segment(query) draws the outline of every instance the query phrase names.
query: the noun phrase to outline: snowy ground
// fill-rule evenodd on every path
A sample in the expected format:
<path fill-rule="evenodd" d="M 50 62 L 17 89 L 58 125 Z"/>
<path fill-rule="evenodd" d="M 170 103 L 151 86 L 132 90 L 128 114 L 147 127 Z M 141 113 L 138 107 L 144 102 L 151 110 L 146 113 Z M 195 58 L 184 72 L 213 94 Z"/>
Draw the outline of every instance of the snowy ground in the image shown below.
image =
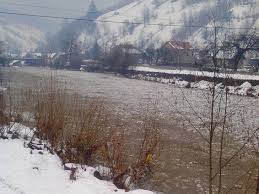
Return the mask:
<path fill-rule="evenodd" d="M 143 72 L 146 74 L 144 75 L 140 74 L 134 75 L 133 74 L 131 78 L 162 83 L 165 84 L 172 84 L 178 87 L 183 88 L 195 88 L 204 90 L 208 90 L 212 88 L 213 87 L 213 83 L 208 81 L 203 80 L 195 82 L 190 82 L 186 81 L 181 78 L 177 77 L 180 75 L 194 75 L 198 77 L 214 77 L 213 72 L 208 72 L 188 70 L 174 70 L 154 68 L 150 67 L 145 67 L 139 66 L 137 67 L 133 67 L 132 69 L 138 72 Z M 259 85 L 255 86 L 251 86 L 253 85 L 247 81 L 242 84 L 238 86 L 228 86 L 228 90 L 229 94 L 233 94 L 242 96 L 259 97 Z M 226 74 L 220 73 L 216 75 L 221 78 L 230 78 L 238 80 L 259 80 L 259 75 L 255 75 L 241 74 L 238 73 L 234 74 Z M 150 73 L 163 73 L 175 76 L 176 77 L 170 78 L 162 78 L 149 74 Z M 216 85 L 217 90 L 218 89 L 223 89 L 224 87 L 222 83 L 220 83 Z"/>
<path fill-rule="evenodd" d="M 208 77 L 214 77 L 213 72 L 200 71 L 188 70 L 180 70 L 166 69 L 162 69 L 150 67 L 138 66 L 136 67 L 134 67 L 133 70 L 144 72 L 163 73 L 167 74 L 180 75 L 190 75 Z M 232 74 L 219 73 L 216 75 L 220 78 L 231 78 L 241 80 L 259 80 L 259 76 L 257 73 L 256 75 L 242 74 L 238 73 Z"/>
<path fill-rule="evenodd" d="M 19 139 L 12 139 L 10 138 L 5 140 L 0 138 L 0 194 L 73 194 L 113 194 L 111 193 L 121 194 L 126 192 L 122 190 L 118 190 L 112 183 L 99 180 L 93 176 L 95 169 L 91 167 L 86 167 L 85 170 L 78 170 L 77 175 L 77 180 L 72 182 L 69 178 L 71 172 L 65 171 L 58 156 L 50 154 L 48 151 L 44 150 L 40 151 L 32 150 L 26 147 L 26 140 L 21 138 L 32 130 L 16 123 L 12 128 L 12 131 L 20 130 L 21 136 Z M 153 192 L 141 190 L 136 190 L 126 193 L 132 194 L 152 194 Z"/>

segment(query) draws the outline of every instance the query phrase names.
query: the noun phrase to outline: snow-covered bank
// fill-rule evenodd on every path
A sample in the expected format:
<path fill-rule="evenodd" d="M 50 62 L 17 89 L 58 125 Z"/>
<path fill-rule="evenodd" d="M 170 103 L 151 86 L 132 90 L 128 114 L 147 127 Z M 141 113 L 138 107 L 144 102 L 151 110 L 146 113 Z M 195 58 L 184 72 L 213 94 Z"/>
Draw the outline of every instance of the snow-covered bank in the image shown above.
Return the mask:
<path fill-rule="evenodd" d="M 29 141 L 32 134 L 32 130 L 19 124 L 14 124 L 10 130 L 13 133 L 3 133 L 0 139 L 0 194 L 73 194 L 109 194 L 116 193 L 118 194 L 127 193 L 123 190 L 119 190 L 111 183 L 106 181 L 102 181 L 94 177 L 95 168 L 89 167 L 85 167 L 84 169 L 78 168 L 76 175 L 77 181 L 70 181 L 70 171 L 65 171 L 58 156 L 50 154 L 47 150 L 32 150 L 26 146 Z M 153 192 L 141 190 L 126 192 L 132 194 L 154 194 Z M 7 127 L 4 131 L 10 131 Z M 16 137 L 18 133 L 19 138 Z"/>
<path fill-rule="evenodd" d="M 209 90 L 213 87 L 213 83 L 208 81 L 203 80 L 194 82 L 190 82 L 176 76 L 172 78 L 166 78 L 156 77 L 152 75 L 147 73 L 146 75 L 140 74 L 130 75 L 130 78 L 148 81 L 156 82 L 166 84 L 171 84 L 181 88 L 193 88 L 205 90 Z M 252 86 L 252 84 L 246 81 L 247 82 L 245 82 L 239 86 L 227 86 L 228 93 L 231 94 L 238 95 L 242 96 L 259 97 L 259 86 Z M 224 84 L 220 83 L 216 85 L 216 89 L 224 89 Z"/>
<path fill-rule="evenodd" d="M 135 66 L 137 67 L 133 67 L 132 70 L 142 72 L 162 73 L 173 75 L 191 75 L 203 77 L 213 77 L 215 73 L 211 72 L 203 71 L 185 70 L 181 70 L 165 69 L 161 69 L 157 68 L 140 66 Z M 222 78 L 230 78 L 240 80 L 255 80 L 259 81 L 259 74 L 254 75 L 235 73 L 226 73 L 228 74 L 223 73 L 219 73 L 218 72 L 217 77 Z"/>

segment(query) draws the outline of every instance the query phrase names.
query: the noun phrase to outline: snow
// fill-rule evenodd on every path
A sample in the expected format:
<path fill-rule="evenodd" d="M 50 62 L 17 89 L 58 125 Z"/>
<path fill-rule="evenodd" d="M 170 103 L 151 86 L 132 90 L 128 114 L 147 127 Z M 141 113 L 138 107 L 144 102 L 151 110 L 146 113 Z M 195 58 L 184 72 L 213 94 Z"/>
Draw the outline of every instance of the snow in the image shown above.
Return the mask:
<path fill-rule="evenodd" d="M 144 80 L 148 81 L 157 82 L 165 84 L 172 84 L 178 86 L 176 87 L 185 88 L 194 88 L 204 90 L 209 90 L 213 88 L 213 83 L 208 81 L 203 80 L 196 82 L 190 82 L 186 81 L 181 78 L 179 78 L 179 75 L 189 75 L 213 77 L 213 73 L 211 72 L 205 72 L 186 70 L 177 70 L 159 69 L 147 67 L 131 67 L 130 70 L 132 70 L 146 72 L 146 74 L 144 75 L 140 73 L 136 75 L 132 75 L 132 77 L 130 78 Z M 228 93 L 242 96 L 259 97 L 259 85 L 255 86 L 251 86 L 253 85 L 247 81 L 245 81 L 242 85 L 238 86 L 227 86 L 228 88 Z M 252 80 L 257 80 L 259 76 L 259 75 L 255 75 L 233 74 L 223 75 L 225 74 L 217 74 L 217 76 L 222 77 L 226 77 L 235 79 Z M 152 72 L 155 73 L 165 73 L 173 75 L 175 75 L 171 78 L 164 78 L 156 77 L 156 75 L 147 74 Z M 225 88 L 225 87 L 222 83 L 218 83 L 215 87 L 216 90 L 221 90 Z"/>
<path fill-rule="evenodd" d="M 20 60 L 13 60 L 9 65 L 9 66 L 13 66 L 17 64 L 23 62 Z"/>
<path fill-rule="evenodd" d="M 245 95 L 243 96 L 248 95 L 248 92 L 252 90 L 252 85 L 248 82 L 243 83 L 241 86 L 240 86 L 236 88 L 236 93 L 239 95 Z"/>
<path fill-rule="evenodd" d="M 257 0 L 247 0 L 245 4 L 238 1 L 227 0 L 223 1 L 213 0 L 210 1 L 206 0 L 173 0 L 137 0 L 119 9 L 114 10 L 99 17 L 97 22 L 98 26 L 99 42 L 101 45 L 110 42 L 110 44 L 117 43 L 131 43 L 140 48 L 151 46 L 159 47 L 165 42 L 172 39 L 186 40 L 190 42 L 195 46 L 204 46 L 211 36 L 210 29 L 204 28 L 205 27 L 211 27 L 213 18 L 219 18 L 218 24 L 222 26 L 241 27 L 254 27 L 258 26 L 258 4 Z M 80 39 L 91 39 L 87 33 L 82 32 Z M 225 33 L 229 33 L 229 29 L 222 29 L 219 34 L 223 38 Z M 148 15 L 148 20 L 145 24 L 157 24 L 155 25 L 143 25 L 145 13 Z M 195 26 L 202 26 L 186 28 L 182 25 Z M 238 33 L 243 31 L 234 29 L 233 33 Z M 122 24 L 121 22 L 128 22 L 128 24 Z M 111 22 L 103 22 L 101 21 L 113 21 Z M 166 25 L 168 24 L 173 24 L 170 26 Z M 113 22 L 119 22 L 119 23 L 111 23 Z M 129 23 L 135 23 L 132 25 Z M 164 24 L 164 26 L 159 24 Z"/>
<path fill-rule="evenodd" d="M 188 70 L 182 70 L 166 69 L 162 69 L 150 67 L 142 66 L 138 66 L 136 67 L 132 67 L 133 70 L 143 72 L 163 73 L 167 74 L 184 75 L 190 75 L 208 77 L 213 77 L 215 73 L 211 72 L 202 71 Z M 217 73 L 217 77 L 222 78 L 230 78 L 242 80 L 259 80 L 259 76 L 258 74 L 254 75 L 248 74 L 232 73 L 234 74 Z"/>
<path fill-rule="evenodd" d="M 213 87 L 213 83 L 207 81 L 201 80 L 201 81 L 193 83 L 191 85 L 192 88 L 209 89 Z"/>
<path fill-rule="evenodd" d="M 175 84 L 179 86 L 181 88 L 186 88 L 189 84 L 189 82 L 188 81 L 180 80 L 176 80 Z"/>
<path fill-rule="evenodd" d="M 21 24 L 13 24 L 9 23 L 3 19 L 2 22 L 0 19 L 0 26 L 1 24 L 0 33 L 0 41 L 5 41 L 7 46 L 9 50 L 13 50 L 17 51 L 18 50 L 22 52 L 29 52 L 35 50 L 39 45 L 39 43 L 41 43 L 45 42 L 45 34 L 37 28 L 29 25 Z"/>
<path fill-rule="evenodd" d="M 0 92 L 6 91 L 7 89 L 7 88 L 0 86 Z"/>
<path fill-rule="evenodd" d="M 50 154 L 47 150 L 42 150 L 40 154 L 39 151 L 31 150 L 25 146 L 25 142 L 29 142 L 21 139 L 8 139 L 6 140 L 0 139 L 0 165 L 0 194 L 44 194 L 48 193 L 55 194 L 110 194 L 114 193 L 119 194 L 127 193 L 123 190 L 119 190 L 110 182 L 99 180 L 93 176 L 95 169 L 91 167 L 86 167 L 84 169 L 78 168 L 76 175 L 78 180 L 74 181 L 69 180 L 70 171 L 65 171 L 58 156 Z M 11 127 L 11 131 L 18 131 L 22 137 L 25 135 L 32 136 L 32 130 L 22 125 L 16 123 Z M 126 192 L 132 194 L 154 194 L 153 192 L 141 190 Z M 8 130 L 8 127 L 4 128 Z"/>

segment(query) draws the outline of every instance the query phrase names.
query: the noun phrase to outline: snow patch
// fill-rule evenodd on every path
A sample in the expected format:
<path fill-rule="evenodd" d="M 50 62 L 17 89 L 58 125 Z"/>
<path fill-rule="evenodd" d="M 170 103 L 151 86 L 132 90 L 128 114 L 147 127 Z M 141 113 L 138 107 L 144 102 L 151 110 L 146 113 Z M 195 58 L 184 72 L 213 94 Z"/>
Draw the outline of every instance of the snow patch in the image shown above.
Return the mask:
<path fill-rule="evenodd" d="M 78 168 L 76 173 L 77 181 L 72 181 L 69 179 L 70 175 L 70 171 L 65 171 L 58 156 L 50 154 L 47 150 L 37 151 L 39 150 L 31 150 L 25 146 L 29 142 L 18 137 L 18 139 L 0 139 L 0 190 L 0 194 L 44 194 L 48 193 L 55 194 L 106 194 L 113 194 L 111 193 L 122 194 L 126 191 L 117 189 L 111 182 L 101 181 L 93 176 L 94 168 L 85 166 L 84 168 Z M 19 132 L 20 136 L 27 135 L 32 135 L 32 129 L 29 128 L 17 123 L 12 123 L 11 125 L 3 128 L 7 132 Z M 154 194 L 152 191 L 136 190 L 135 191 L 126 192 L 132 194 Z M 74 164 L 70 164 L 72 167 Z M 11 133 L 6 134 L 7 136 Z"/>

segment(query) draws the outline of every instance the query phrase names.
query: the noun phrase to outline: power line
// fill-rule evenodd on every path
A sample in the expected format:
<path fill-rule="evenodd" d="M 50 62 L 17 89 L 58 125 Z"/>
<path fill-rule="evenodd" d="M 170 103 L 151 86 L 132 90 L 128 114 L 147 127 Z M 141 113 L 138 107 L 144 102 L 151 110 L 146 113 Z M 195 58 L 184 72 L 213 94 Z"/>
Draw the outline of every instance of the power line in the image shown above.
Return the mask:
<path fill-rule="evenodd" d="M 99 13 L 102 11 L 98 12 L 100 11 L 85 11 L 82 9 L 73 9 L 63 8 L 53 7 L 42 5 L 24 4 L 26 3 L 15 3 L 5 2 L 1 2 L 1 4 L 12 5 L 26 7 L 39 8 L 44 9 L 59 10 L 67 11 L 71 12 L 75 12 L 79 13 L 77 12 L 92 13 Z"/>
<path fill-rule="evenodd" d="M 44 6 L 32 5 L 28 4 L 12 3 L 4 2 L 4 4 L 9 5 L 15 5 L 27 7 L 37 8 L 46 9 L 57 10 L 68 11 L 70 13 L 76 13 L 81 12 L 85 14 L 92 13 L 97 13 L 99 14 L 104 12 L 100 11 L 86 11 L 88 12 L 81 10 L 83 9 L 73 9 L 59 8 Z M 143 20 L 144 18 L 145 17 L 134 16 L 126 14 L 124 14 L 120 13 L 119 16 L 124 16 L 128 18 L 129 17 L 134 17 L 134 18 Z M 168 21 L 168 19 L 159 17 L 155 19 L 161 20 Z M 20 11 L 21 9 L 18 8 L 18 9 L 14 7 L 14 8 L 16 11 Z M 108 17 L 108 18 L 116 16 L 114 13 L 113 15 L 109 16 Z M 9 8 L 5 9 L 8 10 L 8 9 Z"/>
<path fill-rule="evenodd" d="M 46 9 L 59 10 L 70 11 L 75 13 L 76 11 L 78 14 L 78 11 L 86 14 L 91 13 L 102 13 L 106 14 L 102 11 L 89 11 L 85 12 L 81 9 L 76 9 L 58 8 L 38 5 L 28 4 L 17 3 L 3 2 L 3 3 L 11 5 L 25 6 L 29 7 Z M 176 23 L 171 23 L 167 24 L 157 23 L 155 24 L 154 25 L 164 26 L 173 26 L 177 27 L 179 24 L 179 27 L 188 27 L 193 28 L 191 27 L 215 28 L 213 27 L 207 27 L 200 25 L 195 25 L 187 26 L 189 25 L 180 24 L 180 22 Z M 134 16 L 120 13 L 119 15 L 122 16 L 130 17 L 134 17 L 134 19 L 138 19 L 143 20 L 144 18 L 145 17 Z M 241 29 L 248 30 L 252 28 L 247 28 L 225 27 L 221 27 L 219 26 L 218 28 L 237 29 Z M 139 24 L 143 24 L 145 23 L 138 22 L 134 22 L 124 21 L 119 23 L 127 23 L 139 25 Z M 63 19 L 68 19 L 66 18 L 73 20 L 82 20 L 82 19 L 71 17 L 63 17 Z M 24 15 L 30 16 L 33 15 L 33 17 L 41 17 L 41 15 L 27 14 L 21 14 Z M 168 21 L 168 19 L 160 17 L 157 18 L 157 20 L 161 20 Z M 49 16 L 49 18 L 56 19 L 62 19 L 62 17 L 59 18 L 55 18 L 58 16 Z M 137 5 L 143 3 L 146 7 L 145 3 L 140 1 L 140 2 L 137 3 Z M 117 15 L 110 15 L 112 16 L 109 16 L 106 18 L 110 18 Z M 150 25 L 148 24 L 146 24 L 144 25 Z M 154 24 L 150 24 L 151 25 L 153 25 Z M 134 6 L 136 6 L 135 4 Z M 130 7 L 129 9 L 131 9 Z"/>
<path fill-rule="evenodd" d="M 2 3 L 1 1 L 1 4 L 3 4 L 9 7 L 10 5 L 12 6 L 14 5 L 20 7 L 25 7 L 38 8 L 42 9 L 55 10 L 70 12 L 73 13 L 71 12 L 75 13 L 82 12 L 82 13 L 85 11 L 81 10 L 67 9 L 60 8 L 57 8 L 45 6 L 29 5 L 25 4 L 9 3 Z M 13 8 L 16 9 L 16 8 L 17 7 Z"/>
<path fill-rule="evenodd" d="M 1 4 L 12 5 L 26 7 L 38 8 L 43 9 L 60 10 L 64 11 L 68 11 L 72 13 L 76 13 L 81 12 L 86 14 L 89 13 L 102 13 L 102 11 L 87 11 L 87 12 L 82 9 L 73 9 L 61 8 L 53 7 L 38 5 L 29 4 L 19 3 L 2 2 L 1 3 Z M 133 15 L 128 15 L 124 13 L 125 14 L 120 13 L 119 15 L 121 16 L 132 17 L 132 16 Z M 169 19 L 159 17 L 155 19 L 163 20 L 167 21 Z M 142 19 L 143 21 L 144 17 L 138 17 L 133 16 L 135 18 Z M 110 17 L 117 16 L 115 15 L 110 15 L 112 16 L 108 16 Z M 14 9 L 18 10 L 15 8 L 14 8 Z"/>
<path fill-rule="evenodd" d="M 169 27 L 188 28 L 201 28 L 212 29 L 216 27 L 210 26 L 192 25 L 186 25 L 167 23 L 169 24 L 161 23 L 149 23 L 137 22 L 121 21 L 103 20 L 90 19 L 84 18 L 66 17 L 57 16 L 49 15 L 30 14 L 26 13 L 20 13 L 12 12 L 0 11 L 0 14 L 13 15 L 22 16 L 33 17 L 46 18 L 64 20 L 72 20 L 81 21 L 92 22 L 105 23 L 124 24 L 142 25 L 151 26 L 160 26 Z M 256 30 L 256 28 L 252 28 L 242 27 L 244 28 L 238 27 L 233 27 L 219 26 L 215 26 L 219 29 L 239 30 L 248 30 L 252 29 Z"/>

